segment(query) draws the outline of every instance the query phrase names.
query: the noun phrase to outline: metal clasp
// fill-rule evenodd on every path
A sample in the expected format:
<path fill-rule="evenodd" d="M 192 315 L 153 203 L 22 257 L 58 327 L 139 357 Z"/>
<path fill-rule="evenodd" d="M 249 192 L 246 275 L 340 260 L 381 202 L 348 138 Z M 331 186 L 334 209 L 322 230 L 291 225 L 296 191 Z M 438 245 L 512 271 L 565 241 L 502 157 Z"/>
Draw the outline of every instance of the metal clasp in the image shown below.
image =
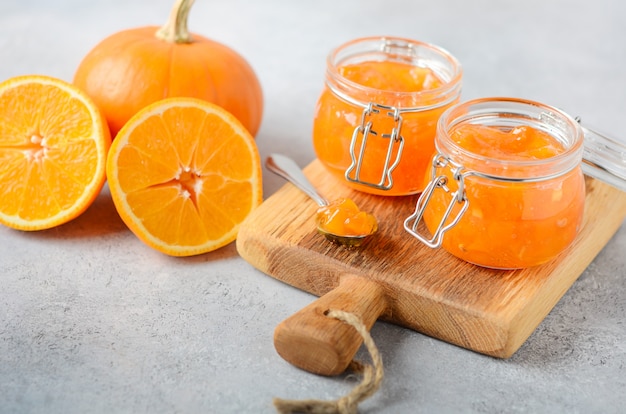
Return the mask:
<path fill-rule="evenodd" d="M 398 108 L 369 102 L 363 111 L 360 125 L 356 127 L 351 138 L 350 147 L 351 164 L 345 172 L 345 176 L 346 180 L 383 190 L 388 190 L 392 188 L 393 184 L 392 172 L 396 168 L 400 161 L 404 144 L 404 140 L 400 133 L 402 125 L 402 117 Z M 387 147 L 386 154 L 380 179 L 378 182 L 371 182 L 361 179 L 361 170 L 367 148 L 368 140 L 373 139 L 372 136 L 380 139 L 387 140 Z M 373 129 L 373 123 L 371 117 L 382 114 L 393 118 L 393 127 L 389 133 L 382 133 Z M 395 151 L 395 159 L 392 160 Z M 369 165 L 368 169 L 373 169 Z"/>
<path fill-rule="evenodd" d="M 406 231 L 426 245 L 431 248 L 436 248 L 440 247 L 443 241 L 444 233 L 457 224 L 469 206 L 469 201 L 466 196 L 464 178 L 463 167 L 454 163 L 448 158 L 438 153 L 433 159 L 432 176 L 433 177 L 420 196 L 416 204 L 415 212 L 404 221 L 404 227 Z M 434 192 L 439 188 L 450 195 L 451 199 L 442 217 L 440 222 L 430 238 L 419 233 L 418 226 L 429 203 Z M 448 185 L 448 177 L 442 174 L 437 175 L 437 169 L 447 167 L 451 169 L 453 178 L 458 186 L 457 191 L 452 191 Z M 461 208 L 453 218 L 449 220 L 451 214 L 456 204 L 462 204 Z"/>

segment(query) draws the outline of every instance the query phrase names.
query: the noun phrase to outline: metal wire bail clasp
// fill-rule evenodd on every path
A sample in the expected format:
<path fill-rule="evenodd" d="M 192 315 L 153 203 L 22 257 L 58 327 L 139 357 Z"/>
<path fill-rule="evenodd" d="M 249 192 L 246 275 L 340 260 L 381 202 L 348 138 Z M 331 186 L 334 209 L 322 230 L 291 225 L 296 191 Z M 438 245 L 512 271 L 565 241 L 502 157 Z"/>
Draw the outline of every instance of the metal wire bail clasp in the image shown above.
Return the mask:
<path fill-rule="evenodd" d="M 355 129 L 351 139 L 350 148 L 351 164 L 345 172 L 345 176 L 346 180 L 383 190 L 388 190 L 392 188 L 393 184 L 392 172 L 396 168 L 400 161 L 404 144 L 404 140 L 400 133 L 402 125 L 402 117 L 398 108 L 394 107 L 381 105 L 369 102 L 363 111 L 360 124 Z M 380 179 L 378 182 L 371 182 L 361 179 L 361 171 L 368 142 L 373 136 L 387 141 L 387 147 L 386 154 Z M 379 114 L 383 114 L 393 118 L 393 127 L 389 133 L 381 133 L 371 128 L 373 124 L 371 117 Z M 395 159 L 392 159 L 395 151 Z"/>
<path fill-rule="evenodd" d="M 469 202 L 466 196 L 464 182 L 463 166 L 454 165 L 450 159 L 438 153 L 433 159 L 432 175 L 432 179 L 420 196 L 416 204 L 415 212 L 404 221 L 404 227 L 407 232 L 429 247 L 433 248 L 437 248 L 441 246 L 443 239 L 444 233 L 456 225 L 469 206 Z M 433 194 L 438 188 L 449 194 L 451 198 L 450 202 L 443 215 L 440 222 L 430 238 L 418 233 L 418 226 Z M 438 168 L 444 168 L 449 167 L 453 173 L 453 177 L 458 186 L 457 190 L 452 192 L 448 185 L 448 177 L 442 174 L 436 175 Z M 461 208 L 453 219 L 448 220 L 453 210 L 455 204 L 462 204 Z"/>

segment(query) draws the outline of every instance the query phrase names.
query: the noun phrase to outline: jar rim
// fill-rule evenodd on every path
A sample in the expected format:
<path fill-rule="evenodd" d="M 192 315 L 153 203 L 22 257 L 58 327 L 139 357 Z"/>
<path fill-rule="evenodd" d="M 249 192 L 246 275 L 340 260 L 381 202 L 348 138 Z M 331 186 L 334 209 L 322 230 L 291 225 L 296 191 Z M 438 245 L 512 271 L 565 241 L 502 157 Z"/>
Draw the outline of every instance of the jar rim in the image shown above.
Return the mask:
<path fill-rule="evenodd" d="M 338 84 L 341 89 L 354 90 L 364 94 L 376 94 L 387 93 L 399 98 L 447 95 L 455 91 L 455 96 L 459 94 L 462 75 L 462 68 L 460 63 L 452 54 L 442 47 L 429 43 L 401 37 L 387 36 L 370 36 L 351 40 L 333 49 L 327 56 L 327 78 Z M 445 82 L 440 86 L 435 88 L 417 91 L 390 91 L 366 86 L 348 79 L 339 74 L 338 69 L 344 64 L 355 61 L 359 63 L 358 57 L 371 56 L 372 52 L 388 60 L 392 60 L 415 62 L 419 62 L 421 66 L 434 70 L 438 77 L 446 76 L 441 79 Z M 435 66 L 435 59 L 439 60 Z M 444 69 L 448 73 L 443 73 Z"/>
<path fill-rule="evenodd" d="M 454 105 L 447 109 L 438 120 L 435 144 L 437 152 L 451 157 L 455 162 L 465 166 L 471 165 L 470 169 L 480 175 L 499 180 L 530 181 L 539 181 L 554 178 L 582 165 L 584 133 L 578 122 L 568 114 L 558 108 L 528 99 L 505 97 L 488 97 L 475 99 Z M 540 159 L 517 160 L 493 158 L 476 153 L 461 146 L 451 138 L 450 132 L 459 125 L 468 123 L 497 126 L 510 126 L 531 125 L 549 134 L 563 144 L 564 151 L 554 156 Z M 480 167 L 488 164 L 490 173 L 486 174 Z M 520 177 L 520 173 L 526 173 L 526 177 Z M 541 174 L 535 175 L 540 170 Z"/>

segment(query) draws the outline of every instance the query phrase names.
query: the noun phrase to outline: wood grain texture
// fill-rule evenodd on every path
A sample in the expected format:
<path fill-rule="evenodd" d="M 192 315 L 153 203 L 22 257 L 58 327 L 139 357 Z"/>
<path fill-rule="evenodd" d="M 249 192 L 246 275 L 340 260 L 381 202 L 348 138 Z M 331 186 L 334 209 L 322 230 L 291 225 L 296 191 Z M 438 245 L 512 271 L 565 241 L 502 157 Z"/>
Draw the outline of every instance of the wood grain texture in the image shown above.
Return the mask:
<path fill-rule="evenodd" d="M 337 287 L 342 276 L 349 274 L 374 282 L 382 288 L 384 308 L 380 318 L 477 352 L 506 359 L 519 348 L 619 228 L 626 215 L 626 194 L 594 179 L 586 178 L 587 192 L 585 216 L 582 231 L 570 248 L 552 261 L 539 267 L 508 271 L 487 269 L 464 262 L 441 250 L 433 250 L 423 245 L 403 230 L 403 220 L 413 212 L 417 196 L 397 197 L 373 196 L 351 190 L 330 176 L 316 159 L 305 169 L 305 173 L 328 199 L 350 196 L 364 210 L 373 212 L 380 221 L 379 232 L 361 248 L 351 249 L 332 244 L 316 233 L 314 222 L 315 204 L 291 184 L 287 184 L 269 198 L 242 224 L 236 245 L 241 256 L 259 270 L 296 288 L 321 296 Z"/>

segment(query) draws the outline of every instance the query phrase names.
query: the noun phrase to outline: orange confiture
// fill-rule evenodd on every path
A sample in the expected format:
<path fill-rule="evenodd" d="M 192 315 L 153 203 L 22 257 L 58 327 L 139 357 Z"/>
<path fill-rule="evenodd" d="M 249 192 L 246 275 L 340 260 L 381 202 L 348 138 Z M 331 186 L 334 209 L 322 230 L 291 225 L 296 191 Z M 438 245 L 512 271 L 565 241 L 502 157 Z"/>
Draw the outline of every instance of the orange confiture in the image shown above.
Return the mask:
<path fill-rule="evenodd" d="M 354 189 L 380 195 L 405 195 L 421 192 L 433 150 L 437 120 L 444 110 L 459 100 L 461 72 L 459 63 L 446 52 L 434 46 L 409 40 L 388 38 L 366 38 L 353 41 L 337 49 L 329 56 L 325 86 L 317 102 L 313 128 L 313 144 L 317 156 L 328 171 Z M 356 129 L 365 127 L 371 121 L 371 132 L 365 137 L 362 132 L 354 134 Z M 400 161 L 390 173 L 391 181 L 387 181 L 385 173 L 396 158 Z M 349 171 L 354 157 L 361 165 L 358 178 L 356 170 Z M 390 137 L 395 127 L 403 143 Z M 372 104 L 373 112 L 364 114 L 368 106 Z M 385 164 L 388 152 L 391 160 Z"/>
<path fill-rule="evenodd" d="M 582 143 L 578 139 L 567 145 L 537 125 L 486 125 L 463 123 L 451 128 L 443 138 L 438 135 L 438 147 L 454 148 L 457 154 L 449 156 L 464 168 L 436 168 L 437 175 L 445 175 L 450 193 L 442 190 L 433 192 L 423 216 L 424 221 L 431 234 L 435 232 L 451 202 L 450 194 L 459 188 L 459 181 L 455 179 L 455 172 L 465 174 L 463 184 L 468 206 L 458 222 L 443 234 L 442 247 L 463 260 L 486 267 L 510 269 L 534 266 L 549 261 L 569 246 L 578 234 L 582 224 L 585 195 L 584 177 L 579 163 Z M 446 223 L 456 216 L 463 204 L 457 202 Z M 573 132 L 577 133 L 575 121 L 571 121 Z M 443 139 L 449 140 L 448 144 L 440 144 Z"/>
<path fill-rule="evenodd" d="M 330 234 L 342 237 L 361 236 L 366 236 L 372 234 L 376 231 L 378 226 L 376 218 L 371 214 L 360 210 L 353 200 L 347 198 L 343 198 L 332 202 L 329 204 L 318 209 L 316 217 L 318 225 L 320 229 Z"/>

